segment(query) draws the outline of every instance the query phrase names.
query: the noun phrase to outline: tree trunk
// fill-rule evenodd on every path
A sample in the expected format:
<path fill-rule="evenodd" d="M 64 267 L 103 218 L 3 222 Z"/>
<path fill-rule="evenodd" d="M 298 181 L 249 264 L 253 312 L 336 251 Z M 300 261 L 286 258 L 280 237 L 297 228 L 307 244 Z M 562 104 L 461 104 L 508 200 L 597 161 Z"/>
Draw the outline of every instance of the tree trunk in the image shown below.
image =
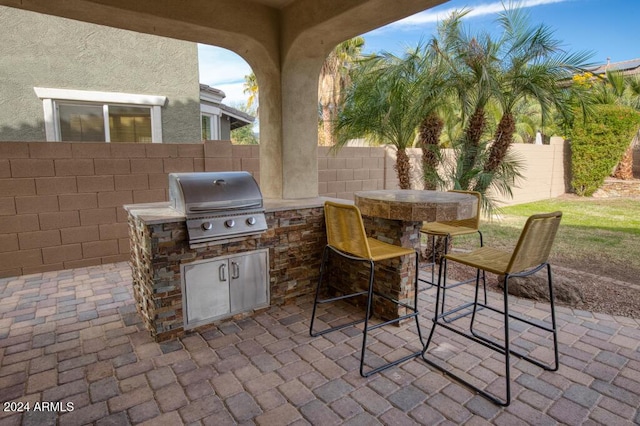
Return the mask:
<path fill-rule="evenodd" d="M 400 189 L 411 189 L 410 170 L 411 168 L 410 161 L 405 149 L 398 149 L 395 167 L 398 177 Z"/>
<path fill-rule="evenodd" d="M 322 137 L 320 141 L 320 145 L 325 146 L 334 146 L 332 123 L 333 125 L 331 110 L 330 106 L 327 104 L 322 104 L 322 127 L 323 131 L 322 133 Z"/>
<path fill-rule="evenodd" d="M 631 144 L 627 149 L 623 157 L 620 162 L 619 162 L 613 175 L 614 178 L 625 180 L 629 180 L 633 179 L 633 147 Z"/>
<path fill-rule="evenodd" d="M 489 157 L 484 167 L 484 172 L 495 172 L 500 166 L 513 142 L 513 135 L 515 132 L 515 121 L 513 115 L 510 113 L 504 113 L 497 127 L 493 143 L 491 147 Z"/>
<path fill-rule="evenodd" d="M 484 108 L 477 108 L 474 113 L 470 118 L 467 129 L 465 133 L 466 137 L 466 141 L 471 145 L 475 147 L 479 147 L 480 141 L 486 125 L 486 117 L 485 113 Z"/>
<path fill-rule="evenodd" d="M 485 179 L 479 180 L 473 189 L 484 194 L 491 184 L 493 178 L 492 174 L 496 172 L 500 166 L 513 142 L 513 134 L 515 133 L 516 125 L 515 120 L 512 113 L 504 113 L 502 116 L 495 133 L 494 141 L 490 149 L 489 157 L 484 165 L 483 172 L 488 175 Z"/>
<path fill-rule="evenodd" d="M 432 238 L 430 235 L 427 239 L 426 244 L 423 244 L 424 249 L 422 252 L 421 262 L 427 262 L 429 263 L 433 261 L 434 250 L 435 248 L 435 261 L 436 265 L 439 265 L 442 257 L 444 256 L 445 250 L 445 245 L 446 237 L 435 237 L 434 243 L 432 246 Z M 447 247 L 446 248 L 447 253 L 451 253 L 453 246 L 453 238 L 449 238 Z"/>
<path fill-rule="evenodd" d="M 444 121 L 436 114 L 429 114 L 423 121 L 420 126 L 418 143 L 422 151 L 422 157 L 424 188 L 426 190 L 433 190 L 437 189 L 438 176 L 437 173 L 437 168 L 439 161 L 439 141 L 440 135 L 444 126 Z"/>
<path fill-rule="evenodd" d="M 462 177 L 459 182 L 461 189 L 470 189 L 470 176 L 473 175 L 469 173 L 475 166 L 478 154 L 481 138 L 486 126 L 486 115 L 483 108 L 477 108 L 469 120 L 464 136 L 462 156 L 462 163 L 463 171 L 458 174 Z"/>

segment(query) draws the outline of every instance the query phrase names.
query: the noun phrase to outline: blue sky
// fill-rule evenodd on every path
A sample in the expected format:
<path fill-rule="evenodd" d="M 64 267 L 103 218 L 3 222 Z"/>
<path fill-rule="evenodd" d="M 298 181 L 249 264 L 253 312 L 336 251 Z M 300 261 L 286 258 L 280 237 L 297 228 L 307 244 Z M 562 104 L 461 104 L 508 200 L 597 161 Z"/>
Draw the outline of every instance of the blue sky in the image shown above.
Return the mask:
<path fill-rule="evenodd" d="M 555 37 L 562 41 L 565 49 L 571 51 L 593 51 L 592 61 L 597 64 L 606 63 L 608 57 L 614 62 L 640 58 L 640 28 L 637 23 L 640 18 L 640 0 L 524 0 L 519 3 L 527 9 L 532 25 L 543 23 L 555 30 Z M 365 34 L 365 52 L 370 53 L 385 50 L 400 54 L 408 47 L 413 47 L 421 40 L 428 40 L 434 34 L 438 21 L 446 17 L 453 10 L 459 10 L 466 7 L 473 10 L 464 21 L 471 33 L 496 29 L 495 18 L 503 8 L 501 0 L 452 0 L 447 3 Z M 231 105 L 246 102 L 246 96 L 242 94 L 244 76 L 252 71 L 246 62 L 233 52 L 211 46 L 199 45 L 200 82 L 223 90 L 227 95 L 225 103 Z"/>

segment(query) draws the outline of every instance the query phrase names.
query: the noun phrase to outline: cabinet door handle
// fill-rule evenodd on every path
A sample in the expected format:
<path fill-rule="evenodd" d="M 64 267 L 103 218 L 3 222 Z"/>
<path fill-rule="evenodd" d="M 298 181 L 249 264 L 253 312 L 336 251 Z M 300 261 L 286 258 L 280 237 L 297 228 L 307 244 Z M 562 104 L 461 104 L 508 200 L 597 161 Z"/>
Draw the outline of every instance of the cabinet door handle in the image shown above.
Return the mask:
<path fill-rule="evenodd" d="M 231 278 L 234 279 L 238 279 L 240 274 L 239 265 L 239 264 L 233 261 L 231 262 L 232 268 L 232 274 Z"/>
<path fill-rule="evenodd" d="M 222 282 L 227 281 L 225 274 L 225 272 L 226 264 L 224 263 L 219 266 L 219 280 Z"/>

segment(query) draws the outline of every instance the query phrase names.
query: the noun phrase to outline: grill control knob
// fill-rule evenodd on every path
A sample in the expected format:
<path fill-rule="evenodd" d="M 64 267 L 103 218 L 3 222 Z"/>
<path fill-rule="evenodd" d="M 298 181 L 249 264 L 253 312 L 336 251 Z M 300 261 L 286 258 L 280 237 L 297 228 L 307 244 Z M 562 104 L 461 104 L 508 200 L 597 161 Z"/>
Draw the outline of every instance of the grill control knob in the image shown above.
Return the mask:
<path fill-rule="evenodd" d="M 205 230 L 211 230 L 213 228 L 213 224 L 210 222 L 205 222 L 201 224 L 202 229 Z"/>
<path fill-rule="evenodd" d="M 256 220 L 255 217 L 250 217 L 246 219 L 246 221 L 247 225 L 251 226 L 256 224 Z"/>
<path fill-rule="evenodd" d="M 235 221 L 232 219 L 230 219 L 225 221 L 225 225 L 227 228 L 231 228 L 235 226 Z"/>

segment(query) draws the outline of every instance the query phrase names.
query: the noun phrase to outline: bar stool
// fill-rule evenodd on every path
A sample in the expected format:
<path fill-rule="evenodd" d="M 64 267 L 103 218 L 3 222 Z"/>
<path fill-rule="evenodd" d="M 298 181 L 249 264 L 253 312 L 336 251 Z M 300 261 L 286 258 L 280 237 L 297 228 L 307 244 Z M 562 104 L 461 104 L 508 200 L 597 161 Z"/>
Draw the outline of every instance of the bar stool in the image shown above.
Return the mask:
<path fill-rule="evenodd" d="M 441 291 L 446 285 L 438 285 L 432 328 L 422 354 L 423 361 L 467 386 L 498 405 L 507 406 L 511 403 L 510 376 L 510 355 L 514 355 L 548 371 L 555 371 L 559 368 L 557 334 L 551 266 L 548 262 L 549 254 L 558 229 L 562 214 L 561 212 L 546 213 L 529 216 L 515 248 L 511 253 L 485 246 L 469 253 L 459 254 L 448 254 L 442 258 L 438 281 L 447 279 L 443 274 L 443 263 L 451 261 L 477 268 L 474 304 L 468 333 L 442 320 L 449 312 L 439 313 L 438 309 L 441 302 Z M 505 367 L 505 398 L 500 398 L 471 383 L 466 379 L 426 357 L 435 331 L 439 326 L 480 344 L 503 355 Z M 524 316 L 509 313 L 509 303 L 508 284 L 510 278 L 529 276 L 546 267 L 547 271 L 551 319 L 551 323 Z M 510 348 L 510 318 L 552 334 L 554 359 L 553 363 L 544 363 L 533 358 L 527 353 L 519 352 Z M 478 302 L 480 271 L 485 271 L 504 276 L 503 301 L 502 309 Z M 482 307 L 502 315 L 504 328 L 504 342 L 499 342 L 474 330 L 474 324 L 478 310 Z"/>
<path fill-rule="evenodd" d="M 483 247 L 483 235 L 479 228 L 481 208 L 481 194 L 475 191 L 451 190 L 450 192 L 473 195 L 477 200 L 477 206 L 474 217 L 468 219 L 447 221 L 431 222 L 425 222 L 420 230 L 421 234 L 427 235 L 427 243 L 431 242 L 432 263 L 425 265 L 431 269 L 431 282 L 421 278 L 420 281 L 431 286 L 438 285 L 435 281 L 436 247 L 436 237 L 440 238 L 444 238 L 444 255 L 448 254 L 448 247 L 452 237 L 478 233 L 479 237 L 480 247 Z M 452 288 L 475 281 L 472 277 L 471 279 L 465 280 L 451 284 L 442 288 L 442 294 L 443 302 L 441 308 L 442 313 L 445 309 L 445 301 L 446 290 Z M 453 314 L 471 307 L 474 303 L 470 302 L 459 306 L 449 313 Z M 453 321 L 459 317 L 471 314 L 471 311 L 466 311 L 453 318 L 442 318 L 448 322 Z M 482 275 L 484 294 L 484 299 L 486 304 L 486 281 L 484 271 Z M 446 277 L 446 268 L 444 273 Z"/>
<path fill-rule="evenodd" d="M 423 350 L 415 352 L 366 372 L 364 370 L 364 360 L 366 351 L 367 337 L 370 331 L 410 318 L 414 318 L 416 323 L 420 342 L 424 345 L 419 323 L 417 280 L 418 272 L 418 254 L 416 250 L 390 244 L 366 236 L 363 222 L 359 209 L 353 205 L 336 203 L 327 201 L 324 206 L 325 219 L 327 236 L 327 244 L 324 249 L 309 331 L 311 336 L 315 337 L 364 322 L 363 337 L 360 360 L 360 375 L 366 377 L 421 355 Z M 415 255 L 414 301 L 413 306 L 392 298 L 387 295 L 374 291 L 374 270 L 375 262 L 409 255 Z M 369 263 L 368 289 L 325 299 L 320 299 L 320 292 L 327 267 L 328 259 L 331 251 L 346 260 Z M 318 305 L 356 297 L 366 296 L 366 312 L 364 318 L 318 331 L 314 331 L 314 323 L 316 316 L 316 309 Z M 397 318 L 372 325 L 369 322 L 373 312 L 372 307 L 374 295 L 392 302 L 397 306 L 405 308 L 408 313 Z"/>

